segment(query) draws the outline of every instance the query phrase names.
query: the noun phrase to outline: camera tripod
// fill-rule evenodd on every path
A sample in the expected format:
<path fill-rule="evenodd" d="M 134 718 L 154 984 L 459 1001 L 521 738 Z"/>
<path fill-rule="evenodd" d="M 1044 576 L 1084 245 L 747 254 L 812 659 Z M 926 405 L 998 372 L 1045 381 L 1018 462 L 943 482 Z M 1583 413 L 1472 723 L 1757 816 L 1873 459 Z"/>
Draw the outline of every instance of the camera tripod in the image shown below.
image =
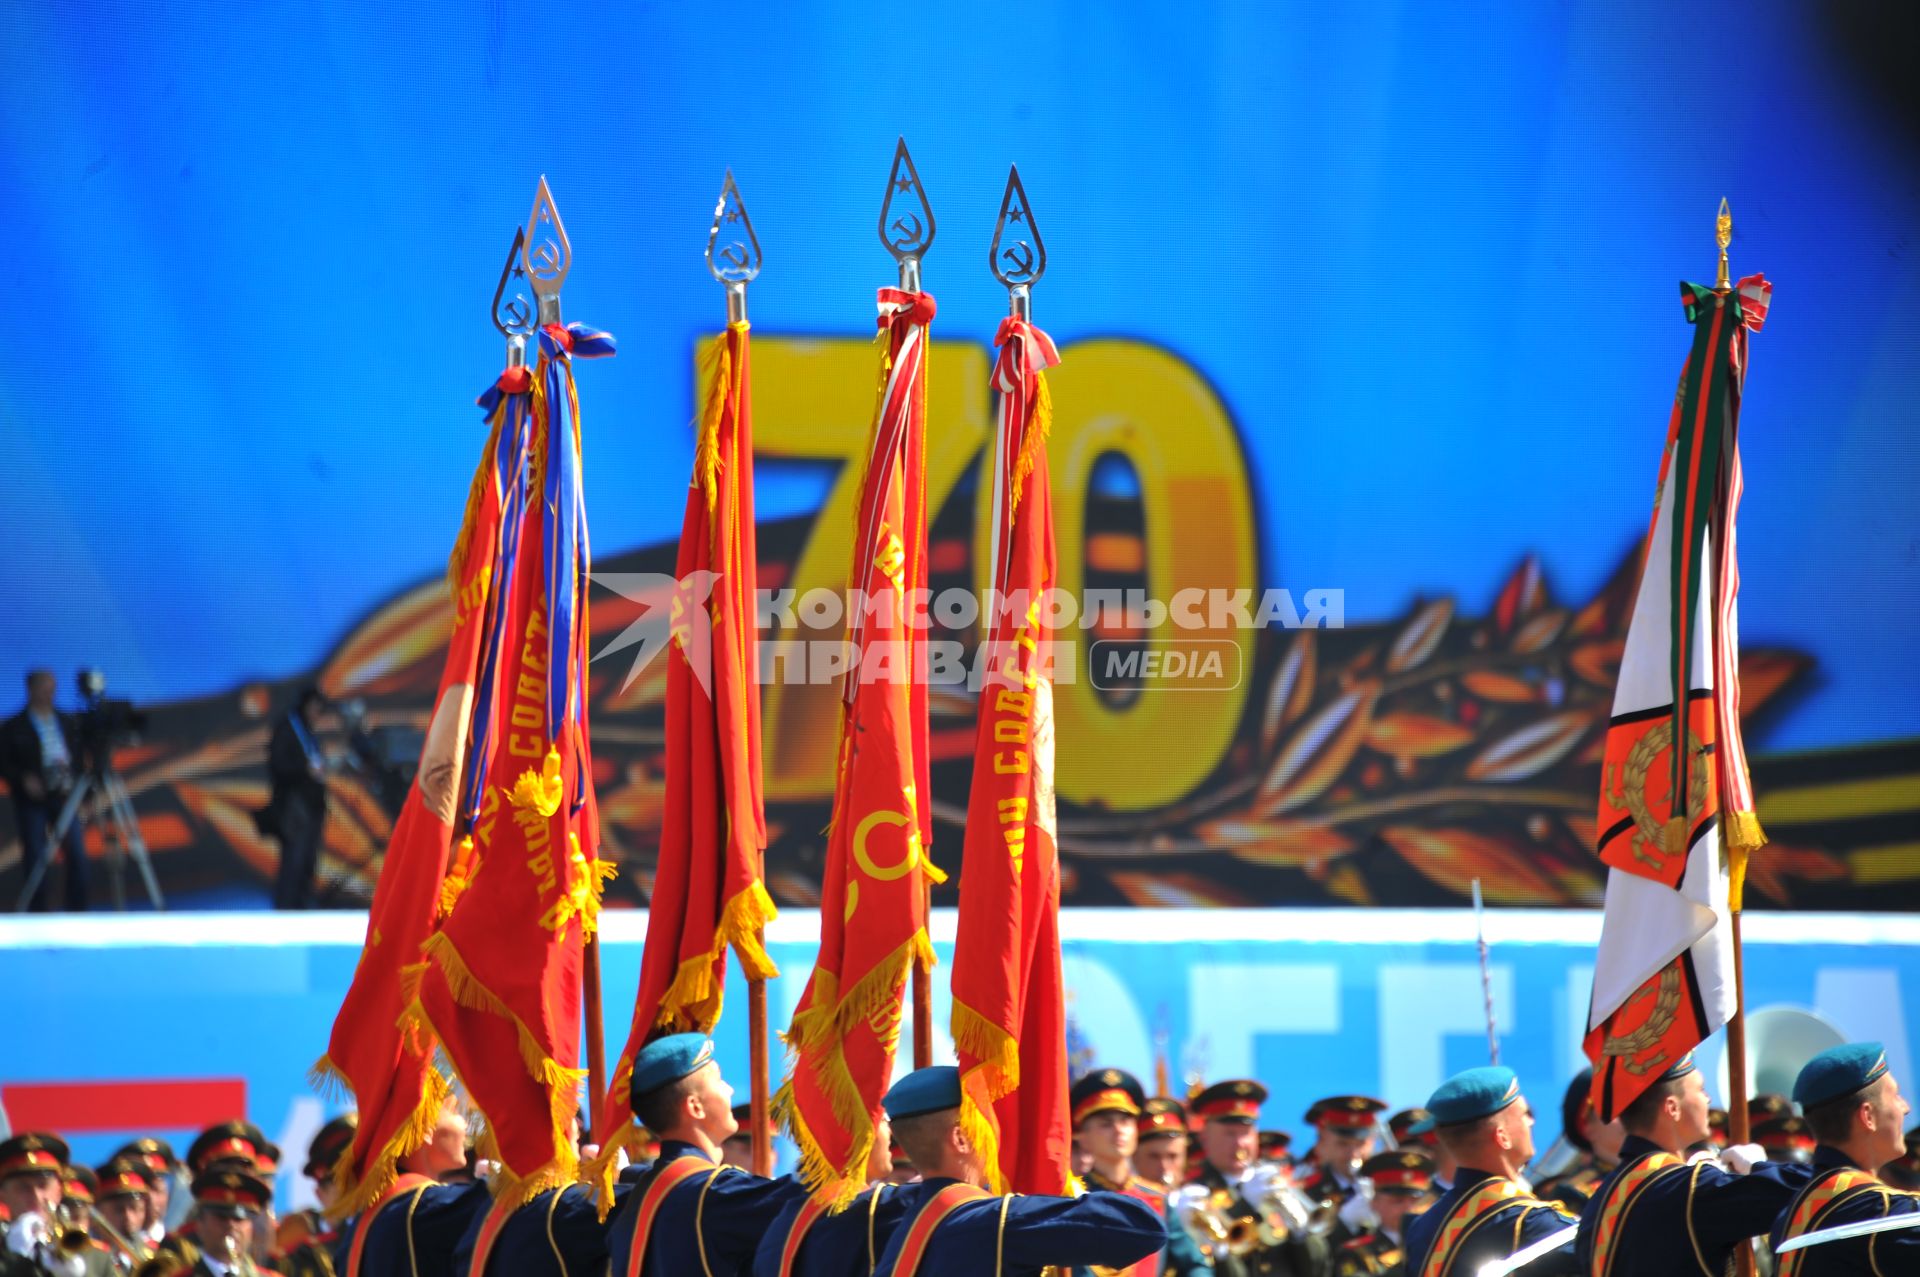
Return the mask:
<path fill-rule="evenodd" d="M 48 837 L 47 856 L 30 872 L 15 909 L 23 913 L 42 882 L 74 822 L 79 819 L 91 800 L 91 818 L 100 826 L 108 852 L 108 867 L 113 908 L 125 911 L 125 861 L 131 858 L 141 876 L 149 902 L 157 912 L 165 906 L 130 795 L 117 771 L 108 763 L 84 771 L 67 797 Z"/>

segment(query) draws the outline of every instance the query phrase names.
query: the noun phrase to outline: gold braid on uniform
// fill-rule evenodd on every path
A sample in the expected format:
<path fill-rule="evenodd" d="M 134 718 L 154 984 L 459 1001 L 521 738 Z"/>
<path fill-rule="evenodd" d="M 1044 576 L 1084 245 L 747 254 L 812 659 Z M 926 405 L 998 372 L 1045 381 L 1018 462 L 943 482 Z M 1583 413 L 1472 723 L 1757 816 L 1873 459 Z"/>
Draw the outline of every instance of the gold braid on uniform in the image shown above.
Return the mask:
<path fill-rule="evenodd" d="M 889 1185 L 883 1183 L 875 1184 L 874 1190 L 870 1197 L 867 1224 L 867 1250 L 869 1261 L 869 1276 L 877 1267 L 876 1238 L 875 1233 L 878 1203 Z"/>
<path fill-rule="evenodd" d="M 408 1245 L 409 1271 L 412 1277 L 419 1277 L 417 1263 L 416 1247 L 413 1230 L 414 1214 L 427 1186 L 423 1184 L 414 1190 L 410 1198 L 406 1218 L 406 1233 Z M 371 1224 L 371 1218 L 366 1223 Z"/>
<path fill-rule="evenodd" d="M 703 1220 L 705 1198 L 714 1181 L 725 1171 L 735 1168 L 723 1164 L 714 1168 L 702 1186 L 697 1200 L 695 1225 L 696 1241 L 703 1274 L 707 1277 L 713 1277 L 705 1248 Z"/>
<path fill-rule="evenodd" d="M 545 1227 L 547 1240 L 563 1277 L 570 1277 L 570 1271 L 554 1233 L 554 1217 L 559 1203 L 565 1191 L 565 1185 L 555 1190 L 546 1213 Z"/>
<path fill-rule="evenodd" d="M 993 1273 L 995 1277 L 1000 1277 L 1003 1271 L 1004 1235 L 1008 1214 L 1013 1195 L 1009 1194 L 1002 1198 L 1002 1206 L 999 1213 L 996 1237 L 996 1255 Z"/>

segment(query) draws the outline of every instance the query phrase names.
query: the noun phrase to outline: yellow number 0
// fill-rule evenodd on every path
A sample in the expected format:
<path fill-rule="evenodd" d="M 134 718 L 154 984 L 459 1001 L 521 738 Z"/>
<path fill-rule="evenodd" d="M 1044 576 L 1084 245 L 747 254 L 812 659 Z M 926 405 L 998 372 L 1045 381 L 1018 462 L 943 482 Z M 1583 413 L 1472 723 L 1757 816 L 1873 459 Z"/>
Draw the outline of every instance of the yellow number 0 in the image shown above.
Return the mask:
<path fill-rule="evenodd" d="M 1049 448 L 1061 588 L 1078 598 L 1083 585 L 1087 486 L 1097 458 L 1115 452 L 1130 463 L 1141 481 L 1149 595 L 1165 603 L 1181 589 L 1259 590 L 1254 511 L 1238 438 L 1217 395 L 1191 367 L 1159 348 L 1135 341 L 1101 339 L 1066 348 L 1061 365 L 1049 373 L 1055 414 Z M 1078 669 L 1057 689 L 1058 791 L 1068 801 L 1119 810 L 1147 810 L 1175 801 L 1194 790 L 1224 757 L 1244 712 L 1255 644 L 1250 631 L 1174 629 L 1169 625 L 1149 635 L 1155 649 L 1200 641 L 1237 647 L 1240 677 L 1232 689 L 1150 691 L 1123 708 L 1105 704 L 1088 680 L 1089 631 L 1074 627 L 1058 636 L 1077 645 Z M 878 353 L 863 340 L 761 337 L 754 342 L 757 445 L 762 456 L 842 462 L 788 583 L 798 597 L 819 586 L 839 591 L 846 583 L 860 462 L 869 441 Z M 987 351 L 970 343 L 936 340 L 930 348 L 926 492 L 930 514 L 937 513 L 992 434 Z M 765 790 L 771 798 L 820 798 L 833 792 L 838 685 L 787 681 L 765 687 Z M 836 641 L 844 635 L 839 625 L 764 637 Z M 982 481 L 975 522 L 983 546 L 992 493 Z M 978 582 L 984 589 L 986 553 L 975 547 Z"/>

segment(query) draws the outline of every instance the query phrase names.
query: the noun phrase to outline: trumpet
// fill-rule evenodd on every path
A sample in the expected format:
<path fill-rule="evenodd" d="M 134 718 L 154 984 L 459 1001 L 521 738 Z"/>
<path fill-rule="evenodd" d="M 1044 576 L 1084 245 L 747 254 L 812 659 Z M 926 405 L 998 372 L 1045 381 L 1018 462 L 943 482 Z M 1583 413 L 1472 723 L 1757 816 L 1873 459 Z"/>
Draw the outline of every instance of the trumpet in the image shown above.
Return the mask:
<path fill-rule="evenodd" d="M 233 1233 L 229 1232 L 224 1239 L 224 1262 L 230 1271 L 241 1274 L 241 1277 L 257 1277 L 257 1269 L 251 1256 L 240 1248 Z"/>
<path fill-rule="evenodd" d="M 89 1215 L 94 1225 L 104 1233 L 105 1239 L 120 1251 L 131 1265 L 138 1265 L 152 1256 L 151 1248 L 136 1238 L 130 1238 L 123 1234 L 95 1207 L 89 1207 Z"/>
<path fill-rule="evenodd" d="M 64 1198 L 45 1212 L 48 1242 L 60 1259 L 73 1259 L 91 1248 L 92 1240 L 75 1203 Z"/>
<path fill-rule="evenodd" d="M 1195 1243 L 1208 1254 L 1237 1253 L 1229 1248 L 1237 1241 L 1234 1230 L 1238 1221 L 1229 1220 L 1227 1212 L 1232 1200 L 1224 1190 L 1209 1191 L 1204 1185 L 1194 1184 L 1181 1187 L 1168 1196 L 1169 1209 Z"/>
<path fill-rule="evenodd" d="M 1338 1221 L 1338 1204 L 1330 1200 L 1316 1200 L 1292 1183 L 1290 1168 L 1275 1162 L 1264 1162 L 1257 1165 L 1240 1190 L 1244 1201 L 1257 1212 L 1262 1245 L 1275 1245 L 1293 1236 L 1322 1236 L 1332 1231 Z"/>

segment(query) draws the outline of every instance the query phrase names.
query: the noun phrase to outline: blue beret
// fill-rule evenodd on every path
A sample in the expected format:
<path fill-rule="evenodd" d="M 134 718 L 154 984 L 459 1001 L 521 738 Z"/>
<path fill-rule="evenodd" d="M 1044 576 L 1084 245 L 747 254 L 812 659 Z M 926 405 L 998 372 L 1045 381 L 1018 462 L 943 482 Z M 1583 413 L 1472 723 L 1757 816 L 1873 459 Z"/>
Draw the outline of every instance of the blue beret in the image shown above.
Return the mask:
<path fill-rule="evenodd" d="M 1677 1080 L 1698 1071 L 1693 1052 L 1689 1051 L 1678 1061 L 1657 1078 L 1657 1082 L 1665 1082 Z"/>
<path fill-rule="evenodd" d="M 1888 1072 L 1885 1050 L 1880 1042 L 1848 1044 L 1828 1049 L 1813 1057 L 1801 1070 L 1794 1086 L 1792 1099 L 1804 1110 L 1846 1097 L 1876 1081 Z"/>
<path fill-rule="evenodd" d="M 961 1093 L 958 1068 L 951 1066 L 933 1066 L 916 1070 L 903 1077 L 890 1088 L 883 1099 L 884 1108 L 892 1121 L 960 1107 Z"/>
<path fill-rule="evenodd" d="M 1503 1110 L 1520 1098 L 1520 1088 L 1515 1072 L 1503 1066 L 1484 1066 L 1466 1070 L 1451 1077 L 1434 1092 L 1426 1105 L 1436 1126 L 1448 1126 L 1473 1121 Z"/>
<path fill-rule="evenodd" d="M 712 1040 L 695 1032 L 662 1037 L 644 1046 L 634 1060 L 630 1088 L 632 1096 L 645 1095 L 688 1076 L 712 1060 L 714 1049 Z"/>

